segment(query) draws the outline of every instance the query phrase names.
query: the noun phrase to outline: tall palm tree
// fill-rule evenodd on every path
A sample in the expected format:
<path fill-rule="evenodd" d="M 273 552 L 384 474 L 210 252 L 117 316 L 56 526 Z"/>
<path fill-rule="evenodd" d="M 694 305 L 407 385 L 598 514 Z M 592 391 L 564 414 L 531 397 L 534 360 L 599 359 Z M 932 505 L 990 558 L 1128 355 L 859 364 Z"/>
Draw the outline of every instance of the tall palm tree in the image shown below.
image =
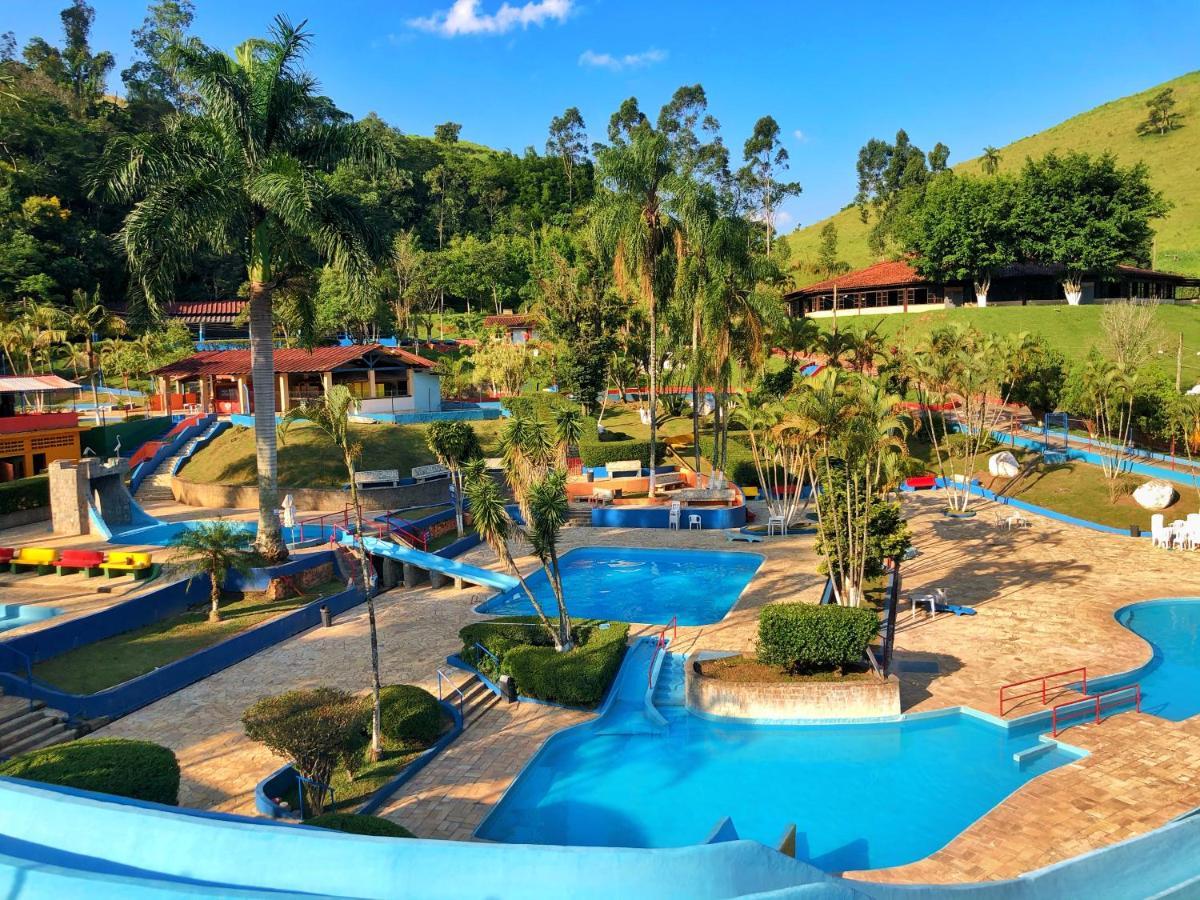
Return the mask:
<path fill-rule="evenodd" d="M 555 454 L 555 442 L 545 423 L 535 416 L 531 417 L 519 413 L 508 419 L 500 435 L 501 455 L 510 485 L 523 517 L 528 523 L 530 512 L 528 504 L 529 491 L 533 484 L 542 478 L 552 465 Z"/>
<path fill-rule="evenodd" d="M 579 445 L 583 432 L 583 417 L 579 409 L 573 406 L 562 406 L 555 408 L 553 414 L 554 426 L 554 436 L 559 465 L 565 470 L 570 449 Z"/>
<path fill-rule="evenodd" d="M 93 179 L 93 191 L 133 205 L 118 235 L 137 288 L 151 310 L 159 310 L 200 249 L 239 255 L 247 276 L 259 502 L 258 549 L 270 562 L 287 558 L 277 519 L 277 475 L 272 291 L 311 253 L 358 285 L 365 285 L 374 263 L 385 256 L 379 237 L 352 202 L 334 192 L 322 175 L 345 159 L 372 160 L 383 155 L 374 140 L 351 124 L 345 124 L 326 98 L 316 95 L 317 81 L 298 67 L 310 41 L 305 29 L 277 16 L 267 38 L 247 40 L 230 56 L 192 40 L 171 47 L 172 62 L 183 79 L 196 86 L 200 110 L 196 116 L 175 116 L 157 133 L 118 136 L 110 140 Z"/>
<path fill-rule="evenodd" d="M 126 329 L 124 321 L 113 314 L 101 301 L 98 285 L 91 294 L 81 289 L 77 289 L 72 292 L 72 307 L 65 313 L 65 329 L 69 337 L 82 339 L 86 356 L 86 369 L 93 370 L 97 368 L 94 341 L 96 337 L 123 334 Z"/>
<path fill-rule="evenodd" d="M 1002 158 L 1000 151 L 996 148 L 989 145 L 984 148 L 981 157 L 981 167 L 988 176 L 995 175 L 999 168 Z"/>
<path fill-rule="evenodd" d="M 464 532 L 463 502 L 464 498 L 464 468 L 466 464 L 482 455 L 481 446 L 474 428 L 467 421 L 433 421 L 426 428 L 426 444 L 437 459 L 449 472 L 455 509 L 457 535 L 462 538 Z"/>
<path fill-rule="evenodd" d="M 354 513 L 363 584 L 368 614 L 373 705 L 371 751 L 372 759 L 377 761 L 382 753 L 381 732 L 381 684 L 376 617 L 372 586 L 374 573 L 363 540 L 364 527 L 355 474 L 357 464 L 362 452 L 362 444 L 354 441 L 349 428 L 349 416 L 354 407 L 354 398 L 346 385 L 333 385 L 321 397 L 307 401 L 289 410 L 279 423 L 279 439 L 285 443 L 287 433 L 297 421 L 306 421 L 324 433 L 341 453 L 346 470 Z"/>
<path fill-rule="evenodd" d="M 244 575 L 249 573 L 251 555 L 248 548 L 248 532 L 234 523 L 218 519 L 199 523 L 182 531 L 171 543 L 172 552 L 170 565 L 174 571 L 191 576 L 208 575 L 210 580 L 210 606 L 207 621 L 216 622 L 221 621 L 220 604 L 221 588 L 227 574 L 231 570 Z"/>
<path fill-rule="evenodd" d="M 593 201 L 591 220 L 600 245 L 611 254 L 617 289 L 627 297 L 639 300 L 646 309 L 649 322 L 648 364 L 650 421 L 650 489 L 653 494 L 655 468 L 657 461 L 658 309 L 670 286 L 669 253 L 673 225 L 664 208 L 664 183 L 672 171 L 670 145 L 666 137 L 644 120 L 632 128 L 628 140 L 600 150 L 597 158 L 600 187 Z"/>

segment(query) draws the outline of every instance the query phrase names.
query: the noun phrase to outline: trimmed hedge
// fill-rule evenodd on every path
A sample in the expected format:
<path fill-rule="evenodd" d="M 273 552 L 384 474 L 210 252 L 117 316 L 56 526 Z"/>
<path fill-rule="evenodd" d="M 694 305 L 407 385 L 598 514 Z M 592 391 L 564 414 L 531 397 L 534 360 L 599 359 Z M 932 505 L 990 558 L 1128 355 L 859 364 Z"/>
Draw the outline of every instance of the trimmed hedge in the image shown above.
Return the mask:
<path fill-rule="evenodd" d="M 779 666 L 791 672 L 805 672 L 855 664 L 861 661 L 870 642 L 878 633 L 880 625 L 878 614 L 874 609 L 845 607 L 834 605 L 817 606 L 801 603 L 766 605 L 760 614 L 757 656 L 761 662 Z"/>
<path fill-rule="evenodd" d="M 389 740 L 423 748 L 433 743 L 440 733 L 442 724 L 441 709 L 436 698 L 427 691 L 417 686 L 401 684 L 386 686 L 381 689 L 380 701 L 381 709 L 381 734 Z"/>
<path fill-rule="evenodd" d="M 540 625 L 528 626 L 538 621 L 533 617 L 506 617 L 501 619 L 469 625 L 460 630 L 464 657 L 473 660 L 481 656 L 473 645 L 478 642 L 500 658 L 499 673 L 512 676 L 521 695 L 567 705 L 593 707 L 600 702 L 616 674 L 625 653 L 629 627 L 627 623 L 610 623 L 605 629 L 595 620 L 576 621 L 573 626 L 573 635 L 576 645 L 569 653 L 559 653 L 554 650 L 550 637 Z M 494 664 L 484 655 L 480 662 L 485 671 L 495 671 Z"/>
<path fill-rule="evenodd" d="M 325 813 L 307 820 L 302 824 L 310 826 L 354 834 L 398 838 L 415 838 L 414 834 L 404 827 L 385 819 L 370 815 L 363 815 L 348 813 Z"/>
<path fill-rule="evenodd" d="M 49 495 L 48 476 L 37 476 L 0 483 L 0 515 L 20 511 L 41 508 L 49 505 Z"/>
<path fill-rule="evenodd" d="M 754 463 L 753 454 L 748 445 L 737 438 L 731 433 L 728 443 L 728 464 L 726 474 L 727 478 L 740 486 L 758 485 L 758 475 Z M 713 456 L 713 436 L 701 436 L 701 452 L 705 459 L 711 460 Z"/>
<path fill-rule="evenodd" d="M 648 466 L 650 457 L 650 444 L 648 440 L 599 441 L 593 440 L 585 440 L 580 443 L 579 448 L 582 464 L 587 467 L 603 466 L 610 462 L 638 459 L 643 466 Z M 665 446 L 660 440 L 658 450 L 658 463 L 663 464 L 665 453 Z"/>
<path fill-rule="evenodd" d="M 81 451 L 89 448 L 98 456 L 110 456 L 114 451 L 119 437 L 122 451 L 127 456 L 148 440 L 153 440 L 162 436 L 173 426 L 171 416 L 156 416 L 148 418 L 131 419 L 109 425 L 93 427 L 81 433 Z"/>
<path fill-rule="evenodd" d="M 177 805 L 180 780 L 180 769 L 174 753 L 168 748 L 150 742 L 121 739 L 97 739 L 76 741 L 24 753 L 0 765 L 0 775 L 91 791 L 168 805 Z"/>
<path fill-rule="evenodd" d="M 502 407 L 506 409 L 514 416 L 524 416 L 530 418 L 539 418 L 545 421 L 550 421 L 554 410 L 563 406 L 579 407 L 578 405 L 561 394 L 541 392 L 505 398 L 501 401 Z"/>

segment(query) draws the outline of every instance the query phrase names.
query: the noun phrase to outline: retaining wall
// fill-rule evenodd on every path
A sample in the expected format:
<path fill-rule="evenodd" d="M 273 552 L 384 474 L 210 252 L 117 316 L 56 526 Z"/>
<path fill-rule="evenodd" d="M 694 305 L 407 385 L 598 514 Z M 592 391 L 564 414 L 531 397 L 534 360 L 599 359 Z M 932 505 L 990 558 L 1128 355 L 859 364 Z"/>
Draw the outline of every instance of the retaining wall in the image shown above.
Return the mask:
<path fill-rule="evenodd" d="M 899 679 L 891 675 L 885 682 L 874 678 L 841 682 L 801 682 L 755 683 L 724 681 L 695 674 L 689 661 L 686 673 L 686 706 L 697 714 L 716 717 L 765 721 L 828 720 L 883 718 L 898 717 L 901 712 Z"/>
<path fill-rule="evenodd" d="M 449 478 L 441 478 L 419 483 L 400 484 L 397 488 L 385 487 L 360 489 L 359 495 L 364 509 L 390 509 L 422 506 L 450 502 Z M 182 477 L 172 477 L 172 491 L 177 501 L 192 506 L 214 508 L 258 508 L 258 489 L 253 486 L 192 482 Z M 349 489 L 317 489 L 280 486 L 279 495 L 292 494 L 298 509 L 317 511 L 342 511 L 350 501 Z"/>

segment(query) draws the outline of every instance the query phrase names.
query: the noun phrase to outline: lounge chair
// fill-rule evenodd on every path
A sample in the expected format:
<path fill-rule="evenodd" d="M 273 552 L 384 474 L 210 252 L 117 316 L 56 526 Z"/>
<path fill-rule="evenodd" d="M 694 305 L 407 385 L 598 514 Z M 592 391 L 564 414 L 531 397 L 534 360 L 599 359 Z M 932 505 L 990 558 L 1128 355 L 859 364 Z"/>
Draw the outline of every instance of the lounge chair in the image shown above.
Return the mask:
<path fill-rule="evenodd" d="M 150 553 L 140 552 L 120 552 L 107 554 L 106 561 L 99 566 L 107 578 L 119 577 L 124 574 L 131 574 L 136 581 L 150 576 L 152 569 L 152 558 Z"/>
<path fill-rule="evenodd" d="M 35 568 L 39 575 L 52 573 L 55 569 L 55 565 L 58 557 L 58 551 L 52 548 L 25 547 L 19 549 L 11 561 L 11 569 L 15 572 L 20 571 L 25 568 Z"/>
<path fill-rule="evenodd" d="M 756 543 L 763 542 L 764 538 L 760 535 L 751 532 L 747 532 L 736 529 L 727 529 L 725 533 L 727 541 L 732 542 L 738 541 L 750 543 Z"/>

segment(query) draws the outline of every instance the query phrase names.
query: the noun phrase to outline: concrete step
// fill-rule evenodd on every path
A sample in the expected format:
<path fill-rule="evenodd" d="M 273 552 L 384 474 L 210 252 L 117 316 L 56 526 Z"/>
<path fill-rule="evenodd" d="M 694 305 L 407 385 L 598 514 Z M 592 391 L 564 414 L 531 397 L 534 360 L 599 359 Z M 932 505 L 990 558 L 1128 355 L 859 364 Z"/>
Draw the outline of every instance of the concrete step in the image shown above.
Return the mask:
<path fill-rule="evenodd" d="M 47 720 L 50 726 L 30 735 L 20 741 L 0 748 L 0 755 L 12 756 L 73 740 L 76 736 L 74 729 L 64 723 Z"/>
<path fill-rule="evenodd" d="M 33 701 L 32 709 L 27 699 L 13 696 L 0 696 L 0 727 L 12 720 L 28 715 L 31 711 L 35 712 L 44 708 L 45 704 L 41 701 Z"/>
<path fill-rule="evenodd" d="M 43 710 L 31 711 L 22 716 L 11 719 L 0 726 L 0 748 L 8 744 L 22 740 L 31 732 L 42 728 L 47 722 L 56 723 L 61 721 L 60 717 L 49 715 Z"/>

